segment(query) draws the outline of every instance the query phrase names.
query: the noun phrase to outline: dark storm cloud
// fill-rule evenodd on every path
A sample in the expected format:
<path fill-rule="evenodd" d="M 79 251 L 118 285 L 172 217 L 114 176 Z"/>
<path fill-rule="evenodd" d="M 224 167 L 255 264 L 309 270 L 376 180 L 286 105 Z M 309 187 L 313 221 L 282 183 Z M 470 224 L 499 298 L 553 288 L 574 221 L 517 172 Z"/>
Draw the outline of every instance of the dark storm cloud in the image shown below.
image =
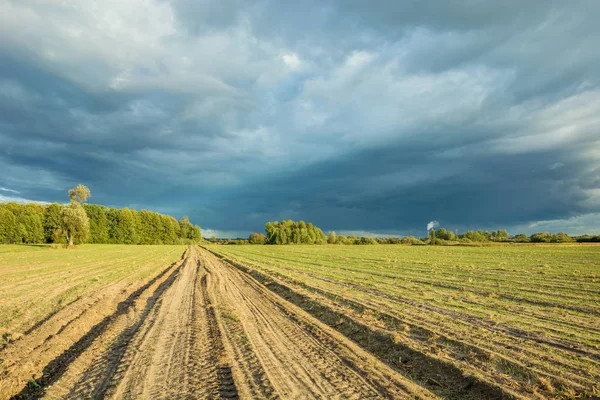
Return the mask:
<path fill-rule="evenodd" d="M 600 3 L 593 1 L 504 2 L 457 0 L 434 5 L 413 1 L 242 2 L 137 0 L 97 2 L 89 0 L 65 5 L 50 1 L 0 1 L 0 183 L 2 197 L 64 202 L 67 188 L 81 182 L 91 187 L 96 203 L 154 209 L 180 216 L 188 214 L 205 228 L 235 235 L 261 229 L 267 220 L 289 218 L 310 220 L 327 229 L 387 233 L 418 233 L 433 218 L 452 229 L 512 227 L 531 231 L 545 227 L 578 231 L 598 229 L 600 206 L 600 119 L 600 54 L 598 50 Z"/>

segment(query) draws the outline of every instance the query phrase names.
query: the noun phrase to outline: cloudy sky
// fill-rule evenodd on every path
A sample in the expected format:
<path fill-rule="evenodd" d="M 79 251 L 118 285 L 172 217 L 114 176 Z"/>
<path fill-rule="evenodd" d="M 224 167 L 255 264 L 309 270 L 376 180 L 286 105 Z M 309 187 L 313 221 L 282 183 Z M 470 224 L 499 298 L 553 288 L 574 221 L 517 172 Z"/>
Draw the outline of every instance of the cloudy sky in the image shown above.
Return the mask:
<path fill-rule="evenodd" d="M 179 217 L 187 215 L 208 234 L 239 236 L 262 230 L 267 220 L 302 219 L 337 232 L 424 235 L 426 223 L 433 219 L 451 229 L 508 227 L 512 233 L 545 230 L 600 234 L 600 1 L 531 0 L 422 2 L 414 0 L 263 1 L 213 0 L 0 0 L 0 200 L 67 201 L 67 189 L 82 182 L 91 188 L 94 203 L 159 211 Z"/>

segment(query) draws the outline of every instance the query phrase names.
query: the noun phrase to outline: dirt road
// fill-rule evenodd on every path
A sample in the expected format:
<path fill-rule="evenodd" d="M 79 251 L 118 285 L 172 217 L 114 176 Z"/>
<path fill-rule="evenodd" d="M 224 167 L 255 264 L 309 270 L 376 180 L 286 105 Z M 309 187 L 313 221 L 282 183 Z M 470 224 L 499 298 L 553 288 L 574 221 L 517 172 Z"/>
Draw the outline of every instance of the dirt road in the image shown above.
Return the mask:
<path fill-rule="evenodd" d="M 42 377 L 22 388 L 15 398 L 40 398 L 191 399 L 195 398 L 292 399 L 435 398 L 431 393 L 415 385 L 332 329 L 321 323 L 297 307 L 280 298 L 248 275 L 204 250 L 192 247 L 183 261 L 167 270 L 163 275 L 117 306 L 117 310 L 94 326 L 70 347 L 46 365 Z"/>

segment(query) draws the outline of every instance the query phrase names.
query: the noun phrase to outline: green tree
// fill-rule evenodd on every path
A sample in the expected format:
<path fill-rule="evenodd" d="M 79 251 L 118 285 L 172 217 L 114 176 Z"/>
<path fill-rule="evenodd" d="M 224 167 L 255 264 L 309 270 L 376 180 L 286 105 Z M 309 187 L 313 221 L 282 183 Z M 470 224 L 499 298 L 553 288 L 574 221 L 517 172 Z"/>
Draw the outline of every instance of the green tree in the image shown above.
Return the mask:
<path fill-rule="evenodd" d="M 89 220 L 87 215 L 81 204 L 91 196 L 89 189 L 83 185 L 78 185 L 77 187 L 69 190 L 70 204 L 62 209 L 61 213 L 62 223 L 62 230 L 67 239 L 68 245 L 71 247 L 75 243 L 81 243 L 85 241 L 89 234 Z"/>
<path fill-rule="evenodd" d="M 551 241 L 555 243 L 569 243 L 575 241 L 570 236 L 563 232 L 558 232 L 552 236 L 552 240 Z"/>
<path fill-rule="evenodd" d="M 530 239 L 532 243 L 550 243 L 552 240 L 552 234 L 548 232 L 540 232 L 534 234 L 530 236 Z"/>
<path fill-rule="evenodd" d="M 45 211 L 43 224 L 44 232 L 45 239 L 47 243 L 51 243 L 55 240 L 53 240 L 57 234 L 57 232 L 60 237 L 60 232 L 62 228 L 62 221 L 61 212 L 62 206 L 56 203 L 52 203 L 46 207 Z"/>
<path fill-rule="evenodd" d="M 455 236 L 453 232 L 452 231 L 448 231 L 444 228 L 439 228 L 435 233 L 434 237 L 438 239 L 451 241 L 455 240 Z"/>
<path fill-rule="evenodd" d="M 525 234 L 523 233 L 521 233 L 516 235 L 512 238 L 518 243 L 526 243 L 530 242 L 530 238 Z"/>
<path fill-rule="evenodd" d="M 194 242 L 199 242 L 201 239 L 202 241 L 202 236 L 200 227 L 198 225 L 194 225 L 192 229 L 191 238 Z"/>
<path fill-rule="evenodd" d="M 92 197 L 91 196 L 91 193 L 89 189 L 85 186 L 80 184 L 74 188 L 69 190 L 69 197 L 71 201 L 71 202 L 75 202 L 80 204 L 86 202 L 88 198 Z"/>
<path fill-rule="evenodd" d="M 507 230 L 496 230 L 498 231 L 493 231 L 491 235 L 491 240 L 499 242 L 506 241 L 510 240 L 510 236 Z"/>
<path fill-rule="evenodd" d="M 336 233 L 333 231 L 329 231 L 327 237 L 327 242 L 330 244 L 336 244 L 337 240 Z"/>
<path fill-rule="evenodd" d="M 106 213 L 108 209 L 104 206 L 92 204 L 82 204 L 83 207 L 88 217 L 90 226 L 90 234 L 88 240 L 89 243 L 110 243 L 110 239 L 108 227 L 108 221 Z"/>
<path fill-rule="evenodd" d="M 131 209 L 125 208 L 119 210 L 118 218 L 118 222 L 115 230 L 118 236 L 115 238 L 118 243 L 129 244 L 133 244 L 137 243 L 137 238 L 135 228 L 135 220 Z"/>
<path fill-rule="evenodd" d="M 342 244 L 344 245 L 349 244 L 348 238 L 346 236 L 342 235 L 338 235 L 336 238 L 336 243 L 338 244 Z"/>
<path fill-rule="evenodd" d="M 251 233 L 249 236 L 249 243 L 252 244 L 264 244 L 264 243 L 266 239 L 265 235 L 261 233 L 258 233 L 254 232 L 256 233 Z"/>
<path fill-rule="evenodd" d="M 191 236 L 193 227 L 188 217 L 184 216 L 179 220 L 180 232 L 180 237 L 183 239 L 191 239 Z"/>
<path fill-rule="evenodd" d="M 61 214 L 63 225 L 63 233 L 66 237 L 69 247 L 73 246 L 76 243 L 83 243 L 87 238 L 89 234 L 89 221 L 84 209 L 83 209 L 79 203 L 75 202 L 71 202 L 69 205 L 63 208 Z"/>
<path fill-rule="evenodd" d="M 485 242 L 489 240 L 486 232 L 480 230 L 477 231 L 468 231 L 459 236 L 461 237 L 460 238 L 475 242 Z"/>
<path fill-rule="evenodd" d="M 44 237 L 43 218 L 38 211 L 29 205 L 24 205 L 22 210 L 17 217 L 17 229 L 20 237 L 18 241 L 22 243 L 40 243 L 44 242 Z"/>
<path fill-rule="evenodd" d="M 307 224 L 303 221 L 296 222 L 291 220 L 285 220 L 283 221 L 267 222 L 265 226 L 266 238 L 266 243 L 271 244 L 295 244 L 299 243 L 308 244 L 318 244 L 325 243 L 327 238 L 321 229 L 310 223 Z"/>
<path fill-rule="evenodd" d="M 365 245 L 373 245 L 378 244 L 377 240 L 373 239 L 375 238 L 367 237 L 362 237 L 354 244 Z"/>
<path fill-rule="evenodd" d="M 12 211 L 0 204 L 0 243 L 15 243 L 17 234 L 16 229 L 17 231 L 16 222 L 16 218 Z"/>

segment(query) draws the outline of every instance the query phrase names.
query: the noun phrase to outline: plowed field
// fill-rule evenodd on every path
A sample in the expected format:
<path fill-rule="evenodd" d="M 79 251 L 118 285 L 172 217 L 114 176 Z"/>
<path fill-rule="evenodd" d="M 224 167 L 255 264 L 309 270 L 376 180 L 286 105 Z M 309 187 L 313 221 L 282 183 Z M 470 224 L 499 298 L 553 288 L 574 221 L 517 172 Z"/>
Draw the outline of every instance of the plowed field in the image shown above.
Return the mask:
<path fill-rule="evenodd" d="M 590 397 L 598 393 L 600 342 L 598 276 L 599 247 L 552 248 L 555 265 L 545 263 L 548 249 L 419 249 L 402 246 L 231 246 L 189 247 L 91 246 L 74 250 L 8 251 L 1 254 L 0 315 L 10 319 L 2 324 L 5 334 L 0 356 L 0 398 L 30 399 L 35 398 L 65 399 L 100 398 L 125 399 L 365 399 L 369 398 L 408 399 L 530 399 Z M 19 278 L 18 259 L 27 278 Z M 94 262 L 89 260 L 90 251 L 98 256 Z M 470 254 L 471 264 L 462 264 Z M 503 261 L 492 259 L 503 253 Z"/>

